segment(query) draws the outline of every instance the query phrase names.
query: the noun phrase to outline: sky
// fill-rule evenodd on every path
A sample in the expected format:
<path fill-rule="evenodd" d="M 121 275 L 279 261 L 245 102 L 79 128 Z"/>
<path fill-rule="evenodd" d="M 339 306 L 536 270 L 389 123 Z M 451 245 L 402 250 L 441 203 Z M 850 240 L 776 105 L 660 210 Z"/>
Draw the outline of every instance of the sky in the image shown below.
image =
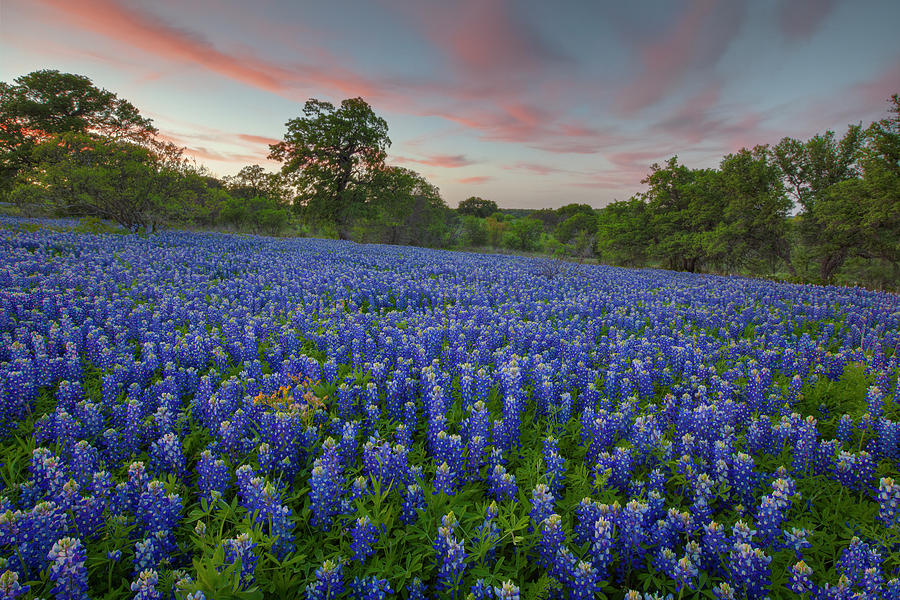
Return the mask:
<path fill-rule="evenodd" d="M 576 201 L 600 207 L 640 192 L 650 165 L 675 155 L 690 168 L 715 167 L 725 154 L 790 136 L 803 139 L 830 129 L 842 134 L 849 123 L 869 123 L 887 115 L 889 95 L 900 92 L 900 3 L 895 0 L 615 0 L 255 0 L 0 0 L 0 80 L 9 82 L 28 72 L 47 68 L 84 75 L 138 107 L 167 138 L 187 148 L 188 155 L 220 177 L 253 163 L 276 171 L 280 164 L 267 160 L 268 146 L 283 138 L 286 121 L 301 115 L 304 102 L 311 97 L 338 103 L 345 98 L 362 96 L 389 124 L 389 163 L 414 169 L 438 187 L 450 207 L 471 195 L 490 199 L 507 208 L 553 208 Z"/>

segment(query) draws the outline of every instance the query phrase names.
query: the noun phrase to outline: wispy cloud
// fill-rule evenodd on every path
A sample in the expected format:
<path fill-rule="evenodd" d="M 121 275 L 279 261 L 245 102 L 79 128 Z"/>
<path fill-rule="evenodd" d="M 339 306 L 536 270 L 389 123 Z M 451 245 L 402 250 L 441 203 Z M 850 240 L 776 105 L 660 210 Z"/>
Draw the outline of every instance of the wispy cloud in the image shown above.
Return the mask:
<path fill-rule="evenodd" d="M 464 184 L 479 184 L 486 183 L 494 178 L 490 176 L 471 176 L 462 178 L 455 180 L 459 183 Z"/>
<path fill-rule="evenodd" d="M 836 5 L 836 0 L 783 0 L 779 5 L 779 26 L 786 37 L 793 41 L 801 41 L 810 38 L 833 11 Z"/>
<path fill-rule="evenodd" d="M 636 76 L 618 95 L 618 108 L 622 114 L 629 115 L 656 104 L 674 90 L 690 72 L 698 70 L 704 70 L 715 65 L 727 49 L 743 23 L 745 12 L 744 0 L 736 0 L 732 2 L 719 2 L 715 0 L 691 0 L 689 7 L 662 35 L 644 41 L 639 47 L 640 67 Z"/>
<path fill-rule="evenodd" d="M 411 163 L 424 165 L 433 167 L 450 168 L 458 168 L 472 165 L 473 161 L 461 154 L 455 155 L 433 155 L 420 158 L 416 158 L 401 156 L 394 156 L 390 158 L 394 162 L 407 164 Z"/>
<path fill-rule="evenodd" d="M 298 90 L 315 86 L 352 95 L 374 95 L 373 85 L 362 77 L 333 65 L 316 66 L 306 65 L 287 66 L 253 56 L 245 51 L 239 55 L 220 48 L 195 31 L 175 26 L 146 11 L 111 0 L 82 0 L 76 3 L 65 0 L 33 0 L 38 4 L 48 7 L 56 17 L 89 31 L 141 50 L 152 56 L 187 65 L 193 65 L 260 89 L 294 98 L 299 97 Z"/>
<path fill-rule="evenodd" d="M 525 171 L 544 176 L 554 174 L 572 174 L 574 171 L 539 163 L 521 162 L 517 162 L 513 164 L 505 166 L 504 168 L 510 170 Z"/>

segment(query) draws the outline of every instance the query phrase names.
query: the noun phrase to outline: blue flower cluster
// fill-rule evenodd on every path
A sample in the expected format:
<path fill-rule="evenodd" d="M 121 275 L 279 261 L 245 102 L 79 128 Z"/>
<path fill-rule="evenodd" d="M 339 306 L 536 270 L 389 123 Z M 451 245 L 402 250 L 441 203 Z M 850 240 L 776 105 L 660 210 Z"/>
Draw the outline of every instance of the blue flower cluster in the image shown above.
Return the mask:
<path fill-rule="evenodd" d="M 172 582 L 196 577 L 203 547 L 225 555 L 220 574 L 234 564 L 236 592 L 266 587 L 282 562 L 316 556 L 294 591 L 312 600 L 401 596 L 512 599 L 538 585 L 557 598 L 703 596 L 753 599 L 794 594 L 814 598 L 900 598 L 896 557 L 900 532 L 900 402 L 900 297 L 856 288 L 800 286 L 746 279 L 580 265 L 556 279 L 541 276 L 538 260 L 307 240 L 170 232 L 147 237 L 90 234 L 0 222 L 0 431 L 5 482 L 0 494 L 0 596 L 103 597 L 103 571 L 129 577 L 134 598 L 173 597 Z M 837 497 L 853 510 L 816 521 Z M 197 514 L 228 521 L 219 532 L 207 531 Z M 650 573 L 658 591 L 625 591 L 648 585 Z M 190 539 L 217 536 L 211 544 L 193 545 Z"/>

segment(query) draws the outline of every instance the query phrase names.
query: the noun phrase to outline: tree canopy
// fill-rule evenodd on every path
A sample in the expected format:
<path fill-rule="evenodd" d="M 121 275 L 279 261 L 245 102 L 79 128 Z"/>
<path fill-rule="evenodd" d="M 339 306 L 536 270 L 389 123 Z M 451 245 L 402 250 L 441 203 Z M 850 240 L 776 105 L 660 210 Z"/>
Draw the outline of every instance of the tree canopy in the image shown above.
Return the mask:
<path fill-rule="evenodd" d="M 372 178 L 383 166 L 389 142 L 387 121 L 375 114 L 371 107 L 361 98 L 343 99 L 339 108 L 328 102 L 310 98 L 305 104 L 302 117 L 289 120 L 286 124 L 287 129 L 282 142 L 272 145 L 269 157 L 283 163 L 282 171 L 298 189 L 298 200 L 311 218 L 334 221 L 340 239 L 349 239 L 351 219 L 368 200 Z"/>
<path fill-rule="evenodd" d="M 483 218 L 488 217 L 498 211 L 498 205 L 494 201 L 481 198 L 476 196 L 472 196 L 460 202 L 457 208 L 457 212 L 461 215 L 468 215 Z"/>
<path fill-rule="evenodd" d="M 144 118 L 132 104 L 109 91 L 97 87 L 85 76 L 50 70 L 40 70 L 16 78 L 13 85 L 0 81 L 0 173 L 7 192 L 19 174 L 33 166 L 34 156 L 32 152 L 37 145 L 56 135 L 71 133 L 92 135 L 118 141 L 125 141 L 141 145 L 149 144 L 157 132 L 150 119 Z"/>

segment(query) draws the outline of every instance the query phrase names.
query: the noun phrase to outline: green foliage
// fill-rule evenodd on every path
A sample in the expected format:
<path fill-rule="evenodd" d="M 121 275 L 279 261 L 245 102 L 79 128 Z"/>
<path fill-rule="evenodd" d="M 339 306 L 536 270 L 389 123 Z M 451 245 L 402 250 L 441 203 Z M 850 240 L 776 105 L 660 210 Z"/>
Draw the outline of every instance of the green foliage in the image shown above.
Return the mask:
<path fill-rule="evenodd" d="M 94 216 L 114 221 L 125 227 L 148 225 L 161 208 L 162 196 L 149 150 L 130 142 L 101 139 L 78 133 L 65 133 L 53 137 L 35 147 L 32 153 L 35 168 L 27 182 L 21 181 L 13 191 L 13 201 L 17 203 L 36 203 L 49 206 L 59 214 Z"/>
<path fill-rule="evenodd" d="M 785 194 L 781 179 L 781 174 L 767 146 L 758 146 L 750 150 L 745 148 L 736 153 L 726 156 L 721 162 L 718 174 L 718 190 L 725 202 L 720 221 L 710 230 L 704 233 L 702 241 L 706 253 L 710 261 L 731 271 L 742 269 L 773 272 L 778 261 L 782 260 L 791 268 L 787 217 L 792 204 Z"/>
<path fill-rule="evenodd" d="M 125 232 L 123 229 L 111 225 L 95 217 L 82 217 L 72 231 L 79 233 L 106 234 L 121 234 Z"/>
<path fill-rule="evenodd" d="M 503 236 L 503 243 L 505 247 L 516 250 L 527 251 L 533 251 L 539 249 L 539 244 L 543 230 L 543 225 L 540 221 L 530 218 L 526 218 L 513 221 L 509 224 Z"/>
<path fill-rule="evenodd" d="M 585 233 L 589 236 L 595 236 L 598 230 L 598 221 L 593 209 L 590 213 L 584 212 L 577 213 L 569 217 L 557 225 L 554 232 L 554 236 L 562 243 L 570 243 L 575 237 L 581 233 Z"/>
<path fill-rule="evenodd" d="M 485 220 L 475 216 L 467 215 L 462 218 L 460 222 L 461 233 L 460 236 L 462 245 L 471 247 L 478 247 L 483 246 L 488 242 L 488 235 Z"/>
<path fill-rule="evenodd" d="M 288 121 L 283 141 L 271 146 L 270 157 L 282 162 L 281 173 L 268 172 L 258 165 L 245 166 L 237 175 L 220 180 L 186 163 L 179 148 L 156 137 L 157 130 L 132 104 L 93 84 L 86 76 L 41 69 L 0 85 L 0 200 L 12 203 L 1 210 L 8 215 L 97 217 L 136 229 L 174 224 L 278 234 L 290 232 L 339 238 L 382 243 L 433 246 L 495 247 L 528 252 L 551 247 L 563 254 L 585 258 L 595 254 L 613 264 L 768 275 L 800 282 L 844 282 L 896 289 L 900 276 L 900 95 L 890 97 L 888 116 L 865 127 L 853 124 L 840 139 L 831 130 L 804 141 L 786 137 L 773 147 L 744 148 L 723 158 L 718 169 L 690 169 L 676 158 L 650 166 L 646 191 L 627 201 L 615 202 L 598 211 L 585 204 L 568 204 L 556 210 L 499 209 L 496 202 L 471 195 L 454 210 L 447 209 L 437 189 L 413 170 L 385 166 L 388 125 L 362 98 L 345 99 L 339 106 L 312 98 L 305 103 L 302 116 Z M 301 217 L 294 223 L 290 208 Z"/>
<path fill-rule="evenodd" d="M 493 201 L 474 196 L 466 199 L 460 202 L 457 208 L 457 212 L 461 215 L 471 216 L 483 218 L 490 216 L 498 211 L 498 205 Z"/>
<path fill-rule="evenodd" d="M 499 247 L 504 238 L 504 234 L 507 224 L 502 221 L 502 216 L 500 220 L 496 216 L 492 216 L 485 219 L 484 224 L 487 238 L 487 242 L 490 246 Z"/>
<path fill-rule="evenodd" d="M 839 198 L 844 194 L 853 195 L 860 191 L 847 182 L 857 180 L 859 173 L 857 162 L 864 139 L 864 133 L 859 125 L 850 126 L 841 141 L 836 140 L 834 132 L 830 131 L 815 136 L 806 142 L 785 138 L 773 148 L 774 158 L 783 175 L 788 191 L 804 211 L 799 231 L 802 243 L 810 249 L 811 255 L 818 264 L 818 281 L 825 283 L 831 282 L 835 274 L 850 254 L 856 240 L 834 220 L 850 216 L 855 209 L 835 205 L 846 201 Z"/>
<path fill-rule="evenodd" d="M 15 79 L 13 85 L 0 81 L 0 193 L 9 192 L 17 178 L 35 167 L 34 148 L 54 136 L 71 133 L 105 137 L 147 146 L 156 132 L 149 119 L 142 117 L 134 106 L 109 91 L 97 88 L 88 77 L 51 70 L 38 70 Z"/>
<path fill-rule="evenodd" d="M 366 230 L 362 235 L 363 239 L 381 243 L 426 246 L 441 246 L 448 233 L 445 223 L 449 210 L 441 197 L 438 189 L 414 171 L 400 167 L 385 167 L 374 175 L 369 199 L 367 204 L 368 218 L 362 223 Z"/>
<path fill-rule="evenodd" d="M 710 169 L 693 170 L 678 164 L 677 157 L 672 157 L 662 168 L 657 164 L 651 165 L 651 173 L 642 182 L 650 187 L 642 196 L 648 206 L 652 240 L 651 253 L 668 268 L 693 272 L 699 270 L 709 258 L 703 246 L 703 234 L 715 227 L 723 211 L 725 200 L 719 189 L 718 173 Z"/>
<path fill-rule="evenodd" d="M 371 181 L 384 166 L 386 148 L 390 145 L 387 123 L 361 98 L 344 99 L 339 108 L 328 102 L 312 99 L 305 103 L 302 116 L 286 122 L 287 131 L 282 142 L 272 145 L 269 157 L 283 163 L 282 172 L 299 191 L 298 200 L 311 219 L 335 222 L 340 239 L 348 239 L 351 221 L 365 204 L 368 197 Z"/>
<path fill-rule="evenodd" d="M 663 165 L 654 164 L 644 182 L 649 189 L 626 202 L 615 202 L 600 210 L 596 250 L 605 261 L 628 266 L 658 265 L 668 268 L 691 271 L 712 270 L 784 277 L 797 282 L 830 283 L 836 281 L 894 288 L 900 280 L 900 95 L 890 99 L 889 116 L 865 128 L 853 124 L 840 140 L 830 131 L 803 141 L 784 137 L 775 147 L 759 146 L 725 156 L 717 169 L 689 169 L 672 157 Z M 562 224 L 557 227 L 559 237 L 569 234 Z M 563 208 L 574 213 L 578 205 L 571 205 Z"/>
<path fill-rule="evenodd" d="M 628 201 L 614 202 L 600 211 L 598 217 L 598 236 L 597 251 L 603 260 L 632 267 L 644 264 L 649 256 L 648 250 L 651 242 L 648 208 L 642 199 L 635 197 Z"/>

